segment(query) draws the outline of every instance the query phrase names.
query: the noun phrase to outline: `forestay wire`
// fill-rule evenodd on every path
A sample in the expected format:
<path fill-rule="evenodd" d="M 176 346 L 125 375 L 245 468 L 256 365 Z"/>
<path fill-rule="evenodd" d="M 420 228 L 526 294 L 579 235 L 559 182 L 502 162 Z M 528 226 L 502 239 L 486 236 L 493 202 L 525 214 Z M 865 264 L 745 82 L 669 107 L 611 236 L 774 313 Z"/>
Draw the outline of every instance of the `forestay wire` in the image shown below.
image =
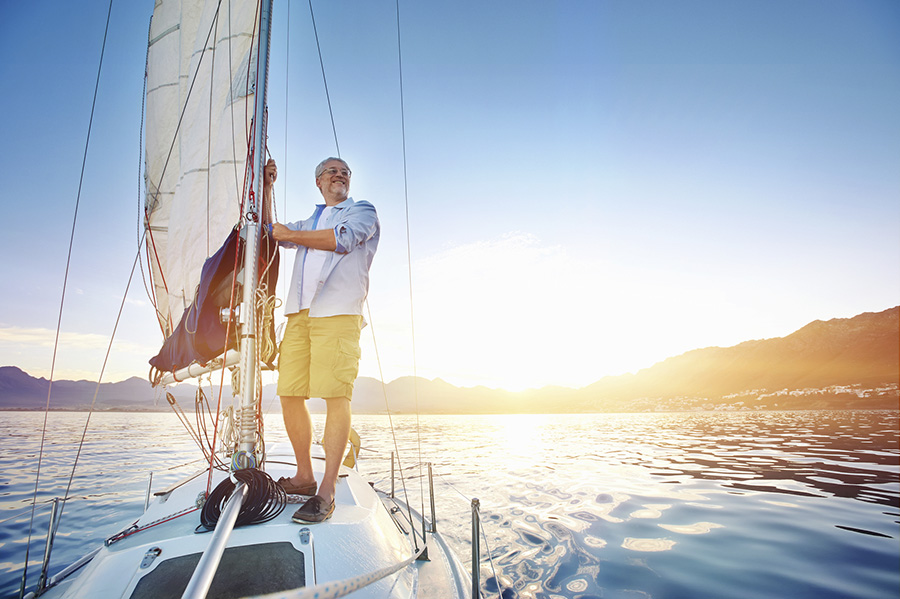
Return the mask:
<path fill-rule="evenodd" d="M 35 476 L 35 484 L 31 507 L 31 511 L 20 595 L 24 595 L 24 591 L 26 583 L 30 544 L 33 531 L 34 517 L 40 478 L 43 453 L 46 438 L 48 417 L 58 348 L 69 272 L 70 267 L 79 207 L 94 116 L 96 106 L 103 61 L 111 16 L 113 0 L 110 0 L 94 90 L 91 110 L 83 155 L 83 158 L 72 223 L 59 309 L 57 326 L 52 355 L 48 389 L 37 468 Z"/>
<path fill-rule="evenodd" d="M 47 426 L 62 319 L 78 214 L 90 140 L 104 58 L 113 2 L 110 0 L 98 67 L 96 80 L 83 157 L 81 172 L 72 223 L 59 311 L 57 327 L 52 356 L 49 382 L 33 497 L 31 504 L 31 513 L 25 559 L 19 596 L 23 596 L 27 582 L 27 573 L 40 478 L 44 446 L 46 440 Z M 60 521 L 68 499 L 100 388 L 129 290 L 139 265 L 143 274 L 143 266 L 140 260 L 143 243 L 147 232 L 146 228 L 139 236 L 136 253 L 115 321 L 86 420 L 67 484 L 59 514 L 56 520 L 57 526 Z M 174 145 L 174 138 L 181 126 L 184 116 L 182 111 L 163 171 L 165 173 Z M 197 76 L 196 71 L 190 86 L 191 91 Z M 49 532 L 51 538 L 56 532 L 55 528 Z"/>

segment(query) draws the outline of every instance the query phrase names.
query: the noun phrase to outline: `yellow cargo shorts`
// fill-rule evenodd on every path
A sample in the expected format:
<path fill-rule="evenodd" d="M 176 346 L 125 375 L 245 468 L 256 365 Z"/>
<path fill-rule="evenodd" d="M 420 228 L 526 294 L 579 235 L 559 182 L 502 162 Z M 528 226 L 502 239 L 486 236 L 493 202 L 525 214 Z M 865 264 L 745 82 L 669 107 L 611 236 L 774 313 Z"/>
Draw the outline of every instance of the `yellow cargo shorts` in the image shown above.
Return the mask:
<path fill-rule="evenodd" d="M 359 340 L 364 318 L 359 315 L 341 315 L 326 317 L 309 317 L 308 309 L 301 312 L 289 315 L 281 344 L 278 368 L 279 374 L 277 392 L 280 397 L 329 398 L 344 397 L 351 399 L 355 380 L 359 371 L 360 349 Z"/>

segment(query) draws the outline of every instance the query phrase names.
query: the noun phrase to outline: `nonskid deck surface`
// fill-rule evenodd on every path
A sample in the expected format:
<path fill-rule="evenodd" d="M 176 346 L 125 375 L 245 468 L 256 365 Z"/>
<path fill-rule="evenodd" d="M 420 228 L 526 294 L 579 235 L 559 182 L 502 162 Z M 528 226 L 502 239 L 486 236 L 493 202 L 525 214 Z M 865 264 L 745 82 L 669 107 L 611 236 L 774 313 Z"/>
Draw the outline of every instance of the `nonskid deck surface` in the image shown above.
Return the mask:
<path fill-rule="evenodd" d="M 305 498 L 291 495 L 285 509 L 270 522 L 234 528 L 208 596 L 223 599 L 276 592 L 356 577 L 397 564 L 415 554 L 408 522 L 396 521 L 382 503 L 382 498 L 355 471 L 342 467 L 335 495 L 335 512 L 325 523 L 297 524 L 290 519 Z M 47 593 L 46 597 L 129 597 L 133 599 L 181 597 L 195 566 L 208 545 L 212 533 L 196 533 L 200 520 L 197 500 L 206 491 L 208 474 L 202 473 L 156 497 L 136 524 L 139 530 L 105 547 L 84 569 Z M 418 562 L 355 593 L 353 597 L 462 597 L 465 572 L 443 544 L 433 543 L 430 562 Z M 294 474 L 293 456 L 270 452 L 265 470 L 273 480 Z M 325 461 L 314 458 L 314 473 L 321 480 Z M 228 477 L 228 473 L 214 472 L 211 489 Z"/>

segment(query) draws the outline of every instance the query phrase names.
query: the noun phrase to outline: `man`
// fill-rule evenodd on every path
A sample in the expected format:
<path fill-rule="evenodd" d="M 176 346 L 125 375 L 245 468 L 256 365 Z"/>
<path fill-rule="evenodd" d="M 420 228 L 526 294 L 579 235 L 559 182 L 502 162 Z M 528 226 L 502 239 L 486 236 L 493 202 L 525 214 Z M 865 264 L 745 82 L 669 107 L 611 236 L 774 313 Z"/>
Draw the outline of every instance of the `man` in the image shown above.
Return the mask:
<path fill-rule="evenodd" d="M 380 226 L 374 206 L 367 201 L 355 201 L 349 197 L 351 170 L 341 158 L 326 158 L 315 169 L 315 181 L 324 199 L 309 219 L 285 225 L 273 222 L 270 232 L 280 245 L 297 249 L 293 272 L 285 303 L 285 312 L 288 319 L 280 349 L 278 391 L 282 404 L 285 426 L 297 459 L 297 473 L 291 478 L 281 478 L 278 482 L 288 493 L 312 496 L 293 515 L 294 522 L 320 522 L 330 517 L 334 509 L 334 495 L 340 467 L 350 432 L 351 414 L 350 403 L 360 359 L 359 337 L 363 325 L 362 308 L 368 290 L 369 269 L 379 241 Z M 313 438 L 313 427 L 306 401 L 310 397 L 322 397 L 327 405 L 326 425 L 322 441 L 326 456 L 324 476 L 318 484 L 314 478 L 310 451 Z M 270 160 L 265 171 L 266 195 L 271 198 L 271 187 L 277 175 L 275 163 Z"/>

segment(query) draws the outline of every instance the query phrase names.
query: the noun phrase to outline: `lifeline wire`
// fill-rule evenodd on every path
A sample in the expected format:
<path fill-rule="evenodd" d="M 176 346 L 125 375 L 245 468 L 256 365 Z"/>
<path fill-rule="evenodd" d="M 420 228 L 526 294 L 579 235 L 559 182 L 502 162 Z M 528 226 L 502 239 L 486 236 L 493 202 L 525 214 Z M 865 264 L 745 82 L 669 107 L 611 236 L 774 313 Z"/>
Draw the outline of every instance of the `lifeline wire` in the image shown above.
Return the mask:
<path fill-rule="evenodd" d="M 479 514 L 478 522 L 480 531 L 485 544 L 486 550 L 494 577 L 497 582 L 498 590 L 498 597 L 502 598 L 502 588 L 499 581 L 494 564 L 491 550 L 489 544 L 484 525 L 484 520 L 480 517 L 481 511 L 480 506 L 476 506 L 475 508 Z M 445 480 L 444 483 L 447 485 L 462 497 L 471 504 L 473 499 L 464 494 L 451 483 Z M 444 478 L 442 474 L 438 473 L 439 477 Z"/>
<path fill-rule="evenodd" d="M 492 572 L 497 585 L 498 598 L 502 599 L 502 586 L 496 572 L 494 565 L 492 553 L 489 546 L 485 529 L 483 525 L 483 520 L 481 517 L 480 505 L 475 505 L 474 509 L 475 509 L 479 516 L 478 519 L 479 528 L 486 547 L 489 560 Z"/>
<path fill-rule="evenodd" d="M 20 594 L 24 595 L 26 582 L 30 543 L 33 530 L 35 505 L 38 492 L 43 451 L 46 437 L 50 401 L 64 305 L 68 278 L 80 199 L 86 166 L 94 113 L 96 106 L 103 60 L 111 15 L 113 0 L 110 0 L 94 91 L 78 188 L 71 230 L 56 332 L 52 356 L 48 390 L 41 439 L 32 505 L 25 559 Z"/>

